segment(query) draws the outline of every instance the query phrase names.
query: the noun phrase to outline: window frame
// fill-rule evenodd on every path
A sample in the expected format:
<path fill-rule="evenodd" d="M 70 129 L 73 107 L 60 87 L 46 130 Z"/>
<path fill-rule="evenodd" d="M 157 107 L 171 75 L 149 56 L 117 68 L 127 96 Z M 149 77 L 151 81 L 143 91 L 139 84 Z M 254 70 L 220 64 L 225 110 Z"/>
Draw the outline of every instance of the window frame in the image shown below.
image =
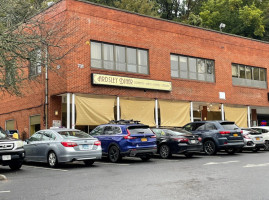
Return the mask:
<path fill-rule="evenodd" d="M 29 77 L 34 77 L 39 75 L 42 74 L 42 53 L 41 49 L 36 49 L 32 50 L 29 54 L 30 54 L 29 58 L 29 62 L 28 71 Z M 34 74 L 33 72 L 34 70 Z"/>
<path fill-rule="evenodd" d="M 148 75 L 150 74 L 149 57 L 149 51 L 150 50 L 136 47 L 127 46 L 116 44 L 115 44 L 104 42 L 99 41 L 91 40 L 91 46 L 93 46 L 93 43 L 96 43 L 101 45 L 101 59 L 92 58 L 92 48 L 91 51 L 91 62 L 90 66 L 92 69 L 96 69 L 107 70 L 123 72 L 128 73 L 133 73 L 137 74 Z M 104 49 L 104 45 L 112 45 L 113 49 L 113 61 L 113 65 L 112 69 L 108 69 L 104 67 L 104 62 L 108 61 L 106 60 L 104 60 L 104 56 L 105 52 Z M 117 60 L 117 47 L 123 47 L 124 49 L 124 57 L 125 63 L 119 62 Z M 135 58 L 136 63 L 129 63 L 128 55 L 128 49 L 134 49 L 136 57 Z M 139 63 L 139 55 L 140 51 L 145 51 L 146 53 L 146 58 L 145 63 L 146 61 L 147 65 L 143 65 Z M 92 62 L 93 60 L 96 61 L 101 62 L 101 66 L 99 67 L 92 66 Z M 128 70 L 128 65 L 135 65 L 135 71 Z M 117 65 L 123 65 L 125 70 L 119 69 L 118 69 Z M 147 73 L 145 73 L 141 72 L 141 67 L 147 69 Z"/>
<path fill-rule="evenodd" d="M 196 57 L 179 54 L 170 53 L 170 67 L 171 77 L 174 78 L 189 80 L 200 81 L 210 83 L 215 83 L 215 60 L 211 59 Z M 172 69 L 172 56 L 178 57 L 177 58 L 177 65 L 177 69 L 178 70 Z M 183 70 L 181 67 L 181 58 L 187 59 L 186 60 L 186 68 L 185 70 L 185 65 Z M 213 66 L 210 66 L 214 69 L 210 72 L 212 73 L 209 73 L 208 66 L 211 61 L 213 64 Z M 203 66 L 203 73 L 201 73 L 198 64 L 198 60 Z M 195 64 L 195 70 L 194 67 L 191 71 L 191 68 L 190 63 Z M 177 71 L 177 76 L 173 76 L 172 74 L 172 70 L 175 73 Z M 209 75 L 213 76 L 213 80 L 212 81 L 210 77 L 209 79 Z M 186 73 L 184 76 L 180 74 L 184 72 Z M 193 59 L 194 62 L 190 62 L 193 61 L 190 59 Z M 193 74 L 193 77 L 191 77 L 191 74 Z M 195 73 L 195 77 L 194 79 L 194 75 Z"/>

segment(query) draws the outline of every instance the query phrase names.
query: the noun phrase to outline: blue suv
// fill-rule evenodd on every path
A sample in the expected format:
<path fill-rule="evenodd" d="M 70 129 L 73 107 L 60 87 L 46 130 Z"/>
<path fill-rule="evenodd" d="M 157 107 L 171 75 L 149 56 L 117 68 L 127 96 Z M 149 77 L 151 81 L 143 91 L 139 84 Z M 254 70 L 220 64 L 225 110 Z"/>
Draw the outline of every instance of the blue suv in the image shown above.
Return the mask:
<path fill-rule="evenodd" d="M 141 124 L 137 121 L 129 120 L 124 120 L 116 121 L 112 120 L 107 124 L 100 125 L 90 132 L 90 135 L 97 138 L 101 143 L 103 155 L 108 156 L 109 160 L 114 163 L 119 161 L 123 156 L 140 157 L 144 161 L 149 160 L 151 156 L 157 152 L 156 137 L 155 135 L 147 125 Z"/>
<path fill-rule="evenodd" d="M 238 151 L 244 146 L 244 142 L 242 134 L 242 132 L 238 126 L 236 126 L 234 122 L 228 121 L 198 121 L 196 122 L 192 122 L 187 124 L 182 128 L 184 129 L 191 132 L 196 135 L 198 135 L 202 137 L 203 149 L 206 154 L 211 155 L 215 154 L 218 152 L 216 151 L 224 150 L 229 154 L 233 154 Z"/>

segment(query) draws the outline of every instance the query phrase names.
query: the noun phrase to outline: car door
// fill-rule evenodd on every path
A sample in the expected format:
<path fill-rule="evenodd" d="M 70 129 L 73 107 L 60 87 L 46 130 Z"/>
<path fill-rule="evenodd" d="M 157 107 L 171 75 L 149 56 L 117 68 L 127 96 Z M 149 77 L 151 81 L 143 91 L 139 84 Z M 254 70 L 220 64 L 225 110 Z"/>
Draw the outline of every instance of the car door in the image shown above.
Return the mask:
<path fill-rule="evenodd" d="M 47 160 L 48 151 L 52 148 L 49 147 L 54 143 L 56 137 L 52 131 L 48 130 L 40 132 L 42 133 L 41 141 L 38 143 L 37 148 L 37 157 L 38 161 L 44 162 L 48 161 Z"/>
<path fill-rule="evenodd" d="M 27 140 L 25 141 L 28 143 L 24 145 L 25 153 L 26 160 L 37 161 L 38 161 L 37 157 L 38 153 L 37 154 L 38 150 L 38 143 L 41 141 L 42 135 L 41 131 L 39 131 L 35 133 Z"/>

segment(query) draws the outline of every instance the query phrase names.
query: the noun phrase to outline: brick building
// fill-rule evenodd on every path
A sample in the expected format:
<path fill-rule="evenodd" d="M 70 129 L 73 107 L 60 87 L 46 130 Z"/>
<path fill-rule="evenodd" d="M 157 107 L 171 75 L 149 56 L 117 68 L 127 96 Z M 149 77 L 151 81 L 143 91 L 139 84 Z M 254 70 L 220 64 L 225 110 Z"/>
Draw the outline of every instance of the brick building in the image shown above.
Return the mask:
<path fill-rule="evenodd" d="M 259 124 L 262 120 L 269 121 L 268 80 L 267 69 L 269 69 L 269 47 L 268 43 L 228 34 L 141 15 L 78 0 L 63 0 L 50 7 L 46 11 L 54 10 L 49 14 L 51 19 L 70 18 L 75 17 L 76 21 L 68 26 L 77 27 L 79 31 L 65 42 L 76 43 L 78 38 L 83 38 L 81 43 L 58 64 L 53 71 L 48 72 L 48 116 L 45 115 L 45 75 L 43 70 L 34 70 L 34 74 L 40 82 L 27 82 L 24 88 L 24 97 L 5 96 L 1 98 L 0 111 L 0 126 L 10 129 L 18 129 L 20 133 L 25 128 L 29 129 L 30 134 L 41 128 L 56 126 L 76 127 L 87 131 L 97 125 L 113 119 L 130 119 L 139 120 L 151 126 L 181 126 L 188 122 L 196 120 L 232 120 L 242 127 Z M 34 75 L 30 73 L 34 69 L 29 69 L 29 76 Z"/>

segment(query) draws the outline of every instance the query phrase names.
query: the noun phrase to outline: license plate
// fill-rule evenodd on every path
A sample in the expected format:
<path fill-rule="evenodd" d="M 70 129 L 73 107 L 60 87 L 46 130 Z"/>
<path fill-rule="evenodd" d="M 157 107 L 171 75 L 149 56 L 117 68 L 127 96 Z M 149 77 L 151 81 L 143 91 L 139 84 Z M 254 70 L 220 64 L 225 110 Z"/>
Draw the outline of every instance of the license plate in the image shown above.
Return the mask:
<path fill-rule="evenodd" d="M 146 142 L 147 140 L 147 138 L 141 138 L 142 143 L 143 142 Z"/>
<path fill-rule="evenodd" d="M 11 155 L 3 155 L 2 158 L 2 160 L 11 160 Z"/>
<path fill-rule="evenodd" d="M 256 140 L 260 140 L 260 138 L 256 138 Z"/>
<path fill-rule="evenodd" d="M 238 134 L 233 134 L 234 137 L 238 137 Z"/>
<path fill-rule="evenodd" d="M 83 144 L 82 147 L 83 150 L 88 150 L 89 149 L 89 145 L 87 144 Z"/>
<path fill-rule="evenodd" d="M 194 144 L 197 142 L 194 140 L 190 140 L 191 143 Z"/>

